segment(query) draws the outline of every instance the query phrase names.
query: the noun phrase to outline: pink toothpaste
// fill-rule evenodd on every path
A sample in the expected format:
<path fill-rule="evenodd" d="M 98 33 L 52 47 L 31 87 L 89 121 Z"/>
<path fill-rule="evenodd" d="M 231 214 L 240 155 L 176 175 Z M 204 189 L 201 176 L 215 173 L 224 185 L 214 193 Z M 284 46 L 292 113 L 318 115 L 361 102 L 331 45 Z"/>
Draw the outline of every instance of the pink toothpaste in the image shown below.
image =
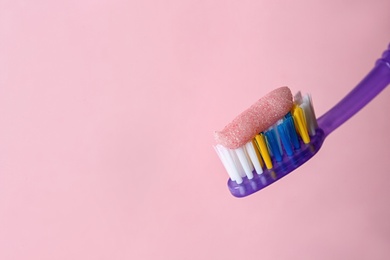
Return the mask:
<path fill-rule="evenodd" d="M 232 122 L 225 126 L 223 130 L 215 132 L 215 139 L 217 143 L 222 145 L 227 148 L 235 149 L 244 145 L 255 137 L 259 133 L 267 129 L 274 124 L 280 119 L 284 117 L 292 108 L 293 104 L 293 97 L 291 91 L 288 87 L 281 87 L 274 90 L 258 100 L 256 103 L 236 117 Z"/>

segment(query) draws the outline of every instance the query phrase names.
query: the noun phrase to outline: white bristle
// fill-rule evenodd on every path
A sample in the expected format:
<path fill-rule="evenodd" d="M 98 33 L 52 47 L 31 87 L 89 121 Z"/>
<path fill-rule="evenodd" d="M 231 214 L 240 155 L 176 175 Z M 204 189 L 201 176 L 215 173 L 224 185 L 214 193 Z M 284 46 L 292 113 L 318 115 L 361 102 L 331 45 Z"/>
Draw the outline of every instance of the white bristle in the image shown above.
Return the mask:
<path fill-rule="evenodd" d="M 302 104 L 299 106 L 303 109 L 305 118 L 307 124 L 307 128 L 310 135 L 314 136 L 316 132 L 317 127 L 318 127 L 316 118 L 311 100 L 311 96 L 309 95 L 305 95 L 302 100 Z"/>
<path fill-rule="evenodd" d="M 248 179 L 252 179 L 254 177 L 253 174 L 253 166 L 245 150 L 245 147 L 240 147 L 234 150 L 237 155 L 240 162 Z"/>
<path fill-rule="evenodd" d="M 237 170 L 239 174 L 242 178 L 246 176 L 245 170 L 244 170 L 242 165 L 241 164 L 239 159 L 235 151 L 231 149 L 227 149 L 229 150 L 229 153 L 234 163 L 234 165 Z"/>
<path fill-rule="evenodd" d="M 308 103 L 310 108 L 311 116 L 312 122 L 311 120 L 312 126 L 315 129 L 319 128 L 318 127 L 317 119 L 316 117 L 314 108 L 312 98 L 310 94 L 307 95 Z M 315 131 L 314 132 L 315 134 Z"/>
<path fill-rule="evenodd" d="M 298 104 L 299 106 L 302 102 L 302 95 L 300 91 L 298 91 L 294 96 L 294 103 Z"/>
<path fill-rule="evenodd" d="M 251 141 L 250 140 L 245 146 L 252 163 L 258 175 L 263 173 L 263 169 L 262 168 L 257 154 L 255 149 L 256 149 Z"/>
<path fill-rule="evenodd" d="M 222 148 L 215 146 L 214 147 L 214 148 L 217 154 L 220 159 L 226 170 L 229 175 L 229 177 L 233 180 L 235 180 L 235 176 L 232 172 L 232 170 L 229 164 L 225 158 L 225 157 L 222 152 L 222 151 L 219 150 Z"/>
<path fill-rule="evenodd" d="M 239 173 L 239 172 L 236 167 L 232 157 L 231 156 L 229 150 L 221 145 L 217 144 L 219 145 L 214 146 L 215 149 L 229 175 L 231 179 L 231 180 L 235 181 L 239 184 L 243 182 L 242 178 Z"/>

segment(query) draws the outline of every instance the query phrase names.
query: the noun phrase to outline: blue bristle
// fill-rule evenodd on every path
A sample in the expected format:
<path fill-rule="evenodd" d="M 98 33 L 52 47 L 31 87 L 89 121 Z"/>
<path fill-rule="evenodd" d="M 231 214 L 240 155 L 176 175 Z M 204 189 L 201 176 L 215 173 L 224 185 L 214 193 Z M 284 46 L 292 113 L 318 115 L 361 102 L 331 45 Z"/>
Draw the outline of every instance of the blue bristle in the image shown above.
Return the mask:
<path fill-rule="evenodd" d="M 279 149 L 281 155 L 283 158 L 283 152 L 284 154 L 282 143 L 280 137 L 280 135 L 277 129 L 277 125 L 275 125 L 271 128 L 273 128 L 276 139 Z"/>
<path fill-rule="evenodd" d="M 293 149 L 290 139 L 288 131 L 288 121 L 286 120 L 282 120 L 284 121 L 277 126 L 277 127 L 281 141 L 285 150 L 287 155 L 292 156 L 293 154 Z"/>
<path fill-rule="evenodd" d="M 295 127 L 293 119 L 290 112 L 285 117 L 285 122 L 286 128 L 288 132 L 289 137 L 291 141 L 291 142 L 295 149 L 300 149 L 300 144 L 297 133 Z"/>
<path fill-rule="evenodd" d="M 271 150 L 272 155 L 276 161 L 282 161 L 282 157 L 279 147 L 277 139 L 276 134 L 272 128 L 264 133 L 266 137 L 266 139 L 268 146 L 269 150 Z"/>

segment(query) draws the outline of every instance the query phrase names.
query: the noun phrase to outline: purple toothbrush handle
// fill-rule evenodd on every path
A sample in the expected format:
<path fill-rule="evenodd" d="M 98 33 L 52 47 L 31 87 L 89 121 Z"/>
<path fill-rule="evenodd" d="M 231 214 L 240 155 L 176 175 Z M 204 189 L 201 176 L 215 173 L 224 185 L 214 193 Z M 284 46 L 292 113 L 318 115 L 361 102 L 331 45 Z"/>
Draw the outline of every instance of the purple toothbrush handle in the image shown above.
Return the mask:
<path fill-rule="evenodd" d="M 324 132 L 325 136 L 329 135 L 329 134 L 355 114 L 367 104 L 383 90 L 390 82 L 390 43 L 387 50 L 383 54 L 381 58 L 377 61 L 375 66 L 363 80 L 346 96 L 332 108 L 318 119 L 318 125 Z"/>

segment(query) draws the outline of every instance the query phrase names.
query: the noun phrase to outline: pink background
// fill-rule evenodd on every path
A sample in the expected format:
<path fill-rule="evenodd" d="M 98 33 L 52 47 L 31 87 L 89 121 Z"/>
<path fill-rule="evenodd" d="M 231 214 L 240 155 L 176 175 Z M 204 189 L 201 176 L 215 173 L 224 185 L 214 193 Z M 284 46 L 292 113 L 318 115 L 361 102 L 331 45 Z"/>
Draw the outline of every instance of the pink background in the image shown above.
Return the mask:
<path fill-rule="evenodd" d="M 259 193 L 244 199 L 232 198 L 226 187 L 227 176 L 212 147 L 214 130 L 220 129 L 236 115 L 270 90 L 282 85 L 313 94 L 317 115 L 322 114 L 344 96 L 370 69 L 390 41 L 390 1 L 212 1 L 178 0 L 128 1 L 112 0 L 32 1 L 0 0 L 0 259 L 57 259 L 356 259 L 390 259 L 390 188 L 389 131 L 390 89 L 386 90 L 356 116 L 330 136 L 317 156 L 283 180 Z"/>

